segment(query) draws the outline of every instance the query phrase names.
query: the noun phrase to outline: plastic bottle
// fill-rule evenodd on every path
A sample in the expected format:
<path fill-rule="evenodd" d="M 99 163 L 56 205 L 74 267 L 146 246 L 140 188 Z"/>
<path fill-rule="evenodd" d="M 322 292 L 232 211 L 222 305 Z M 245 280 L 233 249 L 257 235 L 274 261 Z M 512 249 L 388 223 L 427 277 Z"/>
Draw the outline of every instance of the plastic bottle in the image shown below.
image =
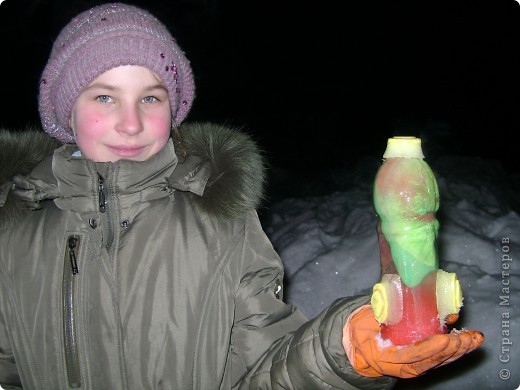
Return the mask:
<path fill-rule="evenodd" d="M 374 205 L 379 218 L 378 233 L 382 277 L 380 282 L 374 286 L 371 302 L 376 318 L 382 325 L 381 336 L 395 345 L 407 345 L 435 334 L 448 332 L 445 321 L 446 316 L 458 313 L 462 303 L 462 294 L 459 283 L 454 273 L 449 273 L 439 269 L 437 242 L 439 224 L 435 215 L 439 206 L 439 196 L 438 187 L 433 172 L 424 160 L 420 139 L 413 137 L 393 137 L 388 140 L 387 148 L 383 156 L 384 161 L 377 173 L 374 184 Z"/>

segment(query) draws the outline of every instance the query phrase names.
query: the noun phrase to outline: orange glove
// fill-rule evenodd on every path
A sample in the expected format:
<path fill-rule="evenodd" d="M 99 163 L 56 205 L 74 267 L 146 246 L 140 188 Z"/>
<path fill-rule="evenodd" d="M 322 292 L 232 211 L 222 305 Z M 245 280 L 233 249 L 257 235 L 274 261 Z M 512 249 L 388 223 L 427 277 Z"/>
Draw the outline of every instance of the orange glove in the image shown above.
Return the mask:
<path fill-rule="evenodd" d="M 382 347 L 378 344 L 382 342 L 379 335 L 380 326 L 374 316 L 371 306 L 363 306 L 352 314 L 347 321 L 343 329 L 343 346 L 352 365 L 359 374 L 369 377 L 388 376 L 403 378 L 410 378 L 418 376 L 429 370 L 449 363 L 472 351 L 482 344 L 485 336 L 480 332 L 475 330 L 459 331 L 455 330 L 448 334 L 438 334 L 420 341 L 408 346 L 394 346 Z"/>

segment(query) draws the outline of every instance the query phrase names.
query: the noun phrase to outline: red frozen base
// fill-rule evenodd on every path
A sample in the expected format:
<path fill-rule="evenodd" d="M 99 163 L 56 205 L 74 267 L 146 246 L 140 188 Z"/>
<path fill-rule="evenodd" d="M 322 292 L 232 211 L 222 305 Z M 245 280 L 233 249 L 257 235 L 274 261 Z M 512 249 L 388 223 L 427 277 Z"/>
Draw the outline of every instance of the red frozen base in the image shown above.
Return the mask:
<path fill-rule="evenodd" d="M 402 319 L 399 323 L 391 325 L 383 325 L 381 329 L 381 335 L 384 340 L 388 339 L 395 345 L 408 345 L 436 334 L 447 333 L 447 327 L 439 322 L 436 301 L 435 287 L 436 283 L 436 273 L 432 272 L 424 278 L 420 284 L 414 287 L 408 287 L 401 282 L 403 294 L 403 315 Z"/>

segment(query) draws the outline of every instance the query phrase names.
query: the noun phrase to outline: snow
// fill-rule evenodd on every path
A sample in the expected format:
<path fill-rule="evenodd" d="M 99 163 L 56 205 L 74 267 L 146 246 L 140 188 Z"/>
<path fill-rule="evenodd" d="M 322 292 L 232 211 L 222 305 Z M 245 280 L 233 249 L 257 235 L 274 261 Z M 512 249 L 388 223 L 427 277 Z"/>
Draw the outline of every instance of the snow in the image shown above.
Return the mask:
<path fill-rule="evenodd" d="M 456 389 L 469 386 L 480 389 L 517 389 L 520 385 L 520 331 L 519 322 L 520 256 L 519 174 L 507 173 L 498 161 L 466 156 L 440 156 L 428 162 L 437 177 L 441 199 L 437 217 L 440 223 L 439 241 L 440 267 L 446 271 L 456 273 L 462 288 L 465 301 L 455 328 L 478 329 L 485 334 L 485 342 L 482 347 L 458 361 L 430 372 L 418 378 L 398 381 L 396 389 Z M 376 221 L 372 200 L 372 183 L 381 161 L 367 156 L 355 166 L 325 173 L 311 173 L 285 185 L 292 187 L 292 197 L 276 199 L 262 216 L 264 229 L 284 262 L 286 273 L 285 300 L 296 305 L 308 316 L 313 317 L 338 297 L 370 293 L 373 285 L 379 281 L 379 255 L 376 232 Z M 281 182 L 291 175 L 286 172 L 273 172 L 273 180 Z M 312 187 L 320 195 L 312 195 Z"/>

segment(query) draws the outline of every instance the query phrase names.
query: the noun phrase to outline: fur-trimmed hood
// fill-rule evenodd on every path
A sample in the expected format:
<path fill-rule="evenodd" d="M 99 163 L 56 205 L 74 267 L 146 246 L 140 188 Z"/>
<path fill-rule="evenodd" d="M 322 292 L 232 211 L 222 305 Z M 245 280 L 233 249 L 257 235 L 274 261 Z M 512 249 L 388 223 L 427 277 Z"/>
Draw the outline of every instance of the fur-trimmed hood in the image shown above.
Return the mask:
<path fill-rule="evenodd" d="M 209 123 L 186 123 L 181 128 L 182 141 L 171 135 L 177 141 L 176 146 L 179 162 L 169 180 L 172 187 L 178 190 L 192 192 L 200 206 L 209 213 L 218 217 L 232 219 L 242 216 L 247 211 L 258 207 L 263 197 L 265 170 L 261 152 L 251 137 L 235 129 Z M 7 130 L 0 130 L 0 149 L 2 153 L 0 157 L 0 230 L 13 223 L 26 210 L 37 206 L 18 199 L 12 193 L 14 175 L 28 175 L 36 166 L 53 153 L 60 143 L 39 129 L 28 129 L 24 131 L 15 132 Z"/>

